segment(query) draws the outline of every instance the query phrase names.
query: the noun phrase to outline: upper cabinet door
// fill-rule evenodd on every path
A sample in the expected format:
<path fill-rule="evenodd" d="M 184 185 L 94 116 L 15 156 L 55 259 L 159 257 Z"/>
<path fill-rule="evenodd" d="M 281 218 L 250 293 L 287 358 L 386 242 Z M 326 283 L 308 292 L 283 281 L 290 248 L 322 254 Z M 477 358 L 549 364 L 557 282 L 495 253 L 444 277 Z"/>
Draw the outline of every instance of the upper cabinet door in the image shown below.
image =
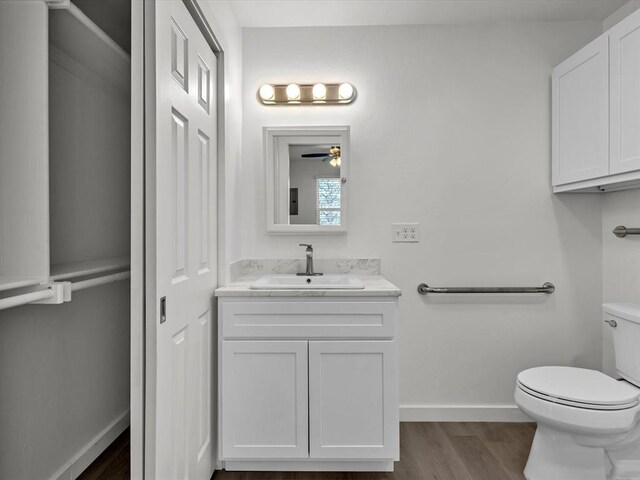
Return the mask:
<path fill-rule="evenodd" d="M 611 107 L 610 130 L 610 174 L 627 172 L 640 169 L 640 12 L 639 10 L 615 26 L 609 32 L 610 46 L 610 97 Z"/>
<path fill-rule="evenodd" d="M 553 71 L 552 82 L 553 186 L 609 175 L 608 121 L 609 117 L 608 58 L 608 35 L 603 35 L 557 66 Z"/>

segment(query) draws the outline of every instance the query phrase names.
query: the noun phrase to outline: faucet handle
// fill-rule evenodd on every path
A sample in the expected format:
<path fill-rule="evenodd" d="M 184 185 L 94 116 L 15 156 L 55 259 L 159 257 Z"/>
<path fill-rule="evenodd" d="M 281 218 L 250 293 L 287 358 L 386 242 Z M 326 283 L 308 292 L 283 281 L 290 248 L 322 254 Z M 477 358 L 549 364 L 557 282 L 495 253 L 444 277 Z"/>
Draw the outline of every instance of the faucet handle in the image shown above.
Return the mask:
<path fill-rule="evenodd" d="M 307 244 L 301 243 L 298 245 L 301 246 L 307 247 L 307 249 L 312 249 L 312 245 L 311 244 Z"/>

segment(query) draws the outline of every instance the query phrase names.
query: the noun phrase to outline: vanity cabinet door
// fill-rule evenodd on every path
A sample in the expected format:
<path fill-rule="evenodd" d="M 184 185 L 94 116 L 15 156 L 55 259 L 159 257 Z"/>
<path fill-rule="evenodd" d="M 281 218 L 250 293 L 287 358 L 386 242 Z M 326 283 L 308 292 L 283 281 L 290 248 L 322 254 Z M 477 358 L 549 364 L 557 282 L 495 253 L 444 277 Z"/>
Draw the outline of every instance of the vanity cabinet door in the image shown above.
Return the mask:
<path fill-rule="evenodd" d="M 221 411 L 222 453 L 223 459 L 308 458 L 308 386 L 307 341 L 222 341 L 222 383 Z"/>
<path fill-rule="evenodd" d="M 610 100 L 611 106 L 610 129 L 610 174 L 616 174 L 640 169 L 640 11 L 637 11 L 616 25 L 609 31 L 610 47 Z"/>
<path fill-rule="evenodd" d="M 554 186 L 605 176 L 609 174 L 609 130 L 608 37 L 606 33 L 554 68 L 552 76 L 552 155 L 553 161 L 552 182 Z"/>
<path fill-rule="evenodd" d="M 309 414 L 310 458 L 351 459 L 399 459 L 399 425 L 397 343 L 392 341 L 310 341 L 309 346 Z"/>

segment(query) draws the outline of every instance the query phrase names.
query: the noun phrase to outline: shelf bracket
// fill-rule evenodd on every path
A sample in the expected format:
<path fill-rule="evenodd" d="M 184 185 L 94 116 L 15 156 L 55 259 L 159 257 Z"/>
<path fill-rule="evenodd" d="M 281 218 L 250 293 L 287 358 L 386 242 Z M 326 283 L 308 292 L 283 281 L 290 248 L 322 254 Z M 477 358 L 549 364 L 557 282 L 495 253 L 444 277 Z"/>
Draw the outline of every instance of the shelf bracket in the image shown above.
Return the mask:
<path fill-rule="evenodd" d="M 70 282 L 53 282 L 48 284 L 48 288 L 53 292 L 53 295 L 47 298 L 40 300 L 32 302 L 32 304 L 60 304 L 71 301 L 71 286 Z"/>

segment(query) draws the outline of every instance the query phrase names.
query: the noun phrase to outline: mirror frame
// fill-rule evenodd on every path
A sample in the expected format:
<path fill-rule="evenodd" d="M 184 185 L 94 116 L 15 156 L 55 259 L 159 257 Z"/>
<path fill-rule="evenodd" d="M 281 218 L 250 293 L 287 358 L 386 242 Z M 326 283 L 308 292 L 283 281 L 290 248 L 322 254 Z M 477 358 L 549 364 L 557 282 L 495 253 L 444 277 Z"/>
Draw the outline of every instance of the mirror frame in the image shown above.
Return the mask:
<path fill-rule="evenodd" d="M 348 211 L 347 207 L 348 193 L 347 183 L 350 158 L 350 149 L 349 145 L 350 131 L 350 126 L 314 126 L 280 127 L 263 127 L 264 154 L 266 170 L 265 175 L 266 185 L 266 224 L 268 233 L 277 234 L 301 233 L 312 234 L 343 234 L 347 232 Z M 340 176 L 342 180 L 341 185 L 341 201 L 340 216 L 341 224 L 337 226 L 324 226 L 308 224 L 290 224 L 276 223 L 277 202 L 281 194 L 278 190 L 278 178 L 284 178 L 285 171 L 287 180 L 289 175 L 289 168 L 288 161 L 285 169 L 279 160 L 279 148 L 280 140 L 288 136 L 289 145 L 307 145 L 310 137 L 318 137 L 318 143 L 323 143 L 323 138 L 331 137 L 339 139 L 341 154 Z M 294 142 L 296 138 L 300 139 L 299 143 Z"/>

